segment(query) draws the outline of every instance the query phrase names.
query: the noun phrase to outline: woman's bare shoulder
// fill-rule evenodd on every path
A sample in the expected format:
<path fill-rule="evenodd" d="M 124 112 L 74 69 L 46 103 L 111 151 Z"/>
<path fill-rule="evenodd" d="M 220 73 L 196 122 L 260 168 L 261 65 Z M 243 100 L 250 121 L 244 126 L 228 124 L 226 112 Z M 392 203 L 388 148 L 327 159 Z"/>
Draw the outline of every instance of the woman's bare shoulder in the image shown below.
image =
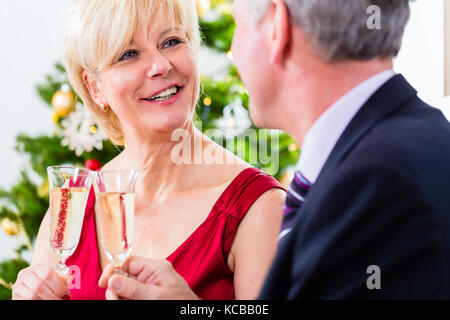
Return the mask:
<path fill-rule="evenodd" d="M 237 178 L 237 176 L 245 170 L 252 167 L 252 166 L 244 162 L 240 163 L 234 164 L 220 164 L 209 167 L 208 170 L 211 173 L 207 176 L 214 177 L 216 181 L 213 185 L 218 185 L 225 186 L 229 185 L 233 180 Z"/>

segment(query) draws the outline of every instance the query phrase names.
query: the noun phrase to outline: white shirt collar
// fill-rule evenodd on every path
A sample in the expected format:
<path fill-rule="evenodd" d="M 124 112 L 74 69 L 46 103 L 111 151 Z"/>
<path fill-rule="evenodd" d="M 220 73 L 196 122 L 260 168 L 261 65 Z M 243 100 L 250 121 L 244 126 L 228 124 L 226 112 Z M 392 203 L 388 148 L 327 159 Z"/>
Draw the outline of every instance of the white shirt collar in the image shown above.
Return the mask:
<path fill-rule="evenodd" d="M 323 113 L 310 129 L 305 137 L 301 150 L 301 154 L 297 168 L 310 182 L 314 183 L 319 175 L 322 168 L 338 140 L 341 135 L 352 119 L 360 109 L 375 92 L 386 82 L 396 74 L 393 70 L 386 70 L 375 75 L 366 80 L 355 87 L 343 96 Z"/>

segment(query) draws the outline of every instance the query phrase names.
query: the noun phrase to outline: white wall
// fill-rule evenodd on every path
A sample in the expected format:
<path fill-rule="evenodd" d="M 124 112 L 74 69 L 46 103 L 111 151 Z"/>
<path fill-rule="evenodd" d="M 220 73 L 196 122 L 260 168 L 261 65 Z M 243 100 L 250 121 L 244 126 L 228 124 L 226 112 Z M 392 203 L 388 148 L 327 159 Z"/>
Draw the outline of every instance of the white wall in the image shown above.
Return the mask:
<path fill-rule="evenodd" d="M 17 0 L 11 1 L 1 0 L 0 5 L 0 126 L 0 186 L 8 187 L 16 181 L 20 168 L 27 165 L 26 159 L 20 158 L 13 149 L 16 135 L 21 132 L 33 135 L 40 133 L 50 134 L 53 129 L 52 110 L 45 105 L 36 94 L 35 86 L 44 79 L 45 74 L 52 72 L 54 63 L 59 60 L 63 28 L 68 6 L 72 0 Z M 443 98 L 443 16 L 442 0 L 425 1 L 419 0 L 412 4 L 412 16 L 406 32 L 403 48 L 395 64 L 396 70 L 404 74 L 417 89 L 424 100 L 435 106 L 442 108 L 450 119 L 450 100 Z M 212 53 L 203 51 L 201 58 L 201 70 L 212 72 L 219 70 L 224 63 Z M 7 236 L 0 229 L 0 260 L 12 256 L 16 244 L 15 240 Z"/>
<path fill-rule="evenodd" d="M 421 98 L 426 102 L 441 109 L 449 120 L 450 118 L 450 97 L 444 98 L 444 30 L 443 26 L 444 20 L 444 15 L 443 0 L 434 0 L 432 1 L 420 0 L 411 3 L 411 7 L 412 15 L 407 27 L 401 51 L 395 62 L 395 70 L 403 74 L 408 80 L 418 91 Z"/>
<path fill-rule="evenodd" d="M 42 82 L 46 73 L 53 72 L 53 65 L 60 57 L 63 27 L 66 17 L 67 7 L 71 0 L 16 0 L 12 1 L 2 0 L 0 4 L 0 135 L 0 187 L 6 187 L 12 185 L 18 177 L 19 171 L 25 164 L 25 160 L 20 158 L 13 149 L 15 144 L 15 137 L 18 133 L 23 132 L 30 134 L 46 133 L 50 134 L 53 130 L 52 113 L 51 109 L 46 107 L 37 95 L 35 89 L 36 84 Z M 0 229 L 0 260 L 14 255 L 12 250 L 16 247 L 16 242 L 13 238 L 6 236 Z"/>

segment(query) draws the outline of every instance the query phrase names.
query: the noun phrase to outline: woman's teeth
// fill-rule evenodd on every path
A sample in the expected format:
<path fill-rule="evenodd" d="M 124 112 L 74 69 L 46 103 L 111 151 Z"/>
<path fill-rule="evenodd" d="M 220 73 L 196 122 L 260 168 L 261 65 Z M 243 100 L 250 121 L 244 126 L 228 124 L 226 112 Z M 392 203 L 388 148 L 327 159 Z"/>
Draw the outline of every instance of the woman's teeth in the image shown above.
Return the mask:
<path fill-rule="evenodd" d="M 172 97 L 178 92 L 179 88 L 175 86 L 173 86 L 163 91 L 152 97 L 146 99 L 144 100 L 153 101 L 162 101 L 170 99 Z"/>

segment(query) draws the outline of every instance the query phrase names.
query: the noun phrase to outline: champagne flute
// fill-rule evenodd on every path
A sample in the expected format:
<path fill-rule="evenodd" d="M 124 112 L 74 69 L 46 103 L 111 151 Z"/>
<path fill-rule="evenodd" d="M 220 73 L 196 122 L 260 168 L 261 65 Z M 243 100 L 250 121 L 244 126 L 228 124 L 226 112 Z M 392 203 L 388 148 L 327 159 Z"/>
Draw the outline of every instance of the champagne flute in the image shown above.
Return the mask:
<path fill-rule="evenodd" d="M 74 252 L 78 244 L 82 227 L 88 197 L 92 182 L 92 178 L 89 170 L 82 169 L 69 166 L 52 166 L 47 168 L 50 190 L 50 244 L 53 251 L 58 258 L 58 263 L 54 268 L 57 274 L 62 277 L 66 277 L 70 269 L 66 266 L 65 262 Z"/>
<path fill-rule="evenodd" d="M 96 197 L 95 210 L 96 224 L 98 225 L 101 242 L 104 251 L 108 259 L 113 263 L 115 268 L 114 273 L 123 275 L 127 274 L 122 270 L 122 266 L 128 257 L 131 251 L 133 240 L 134 202 L 135 190 L 138 172 L 134 170 L 120 170 L 116 171 L 102 171 L 94 173 L 95 179 L 94 188 Z"/>

